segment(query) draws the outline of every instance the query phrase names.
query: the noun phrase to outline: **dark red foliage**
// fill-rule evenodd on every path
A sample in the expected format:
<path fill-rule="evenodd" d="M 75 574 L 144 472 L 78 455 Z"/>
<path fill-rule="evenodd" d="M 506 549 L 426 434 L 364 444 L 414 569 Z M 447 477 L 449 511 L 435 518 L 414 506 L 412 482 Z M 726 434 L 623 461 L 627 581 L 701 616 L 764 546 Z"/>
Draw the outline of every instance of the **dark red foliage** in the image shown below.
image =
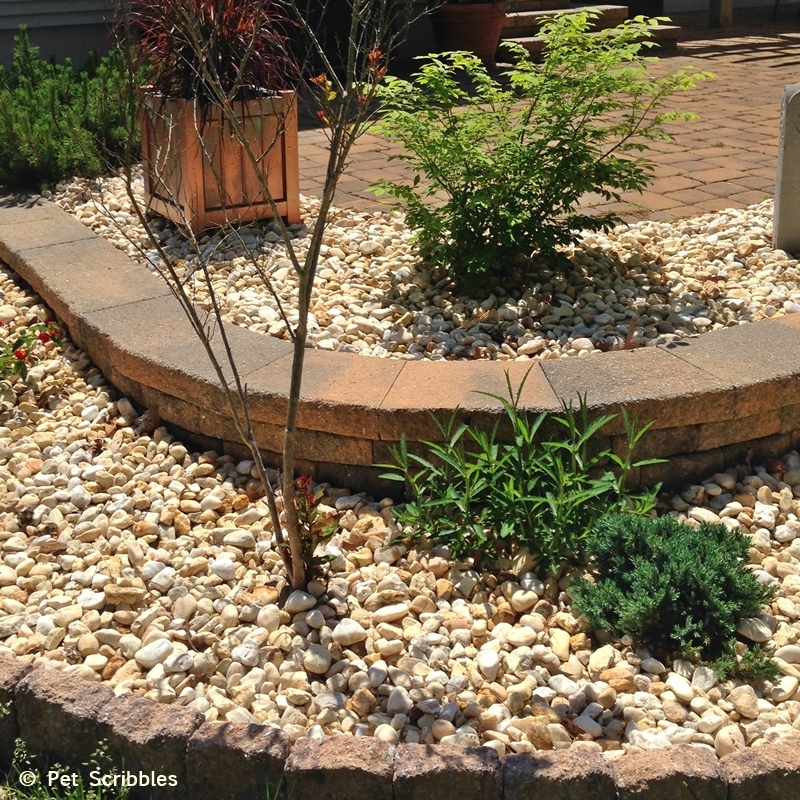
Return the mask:
<path fill-rule="evenodd" d="M 311 476 L 303 474 L 296 479 L 296 486 L 298 490 L 308 503 L 313 503 L 315 497 L 314 493 L 310 491 L 312 480 Z"/>
<path fill-rule="evenodd" d="M 278 5 L 271 0 L 138 0 L 132 18 L 137 34 L 137 52 L 141 62 L 150 68 L 152 88 L 169 98 L 197 99 L 204 104 L 220 101 L 219 95 L 211 88 L 216 82 L 227 97 L 233 91 L 237 100 L 266 91 L 275 92 L 291 88 L 297 73 L 296 65 L 288 51 L 287 20 Z"/>

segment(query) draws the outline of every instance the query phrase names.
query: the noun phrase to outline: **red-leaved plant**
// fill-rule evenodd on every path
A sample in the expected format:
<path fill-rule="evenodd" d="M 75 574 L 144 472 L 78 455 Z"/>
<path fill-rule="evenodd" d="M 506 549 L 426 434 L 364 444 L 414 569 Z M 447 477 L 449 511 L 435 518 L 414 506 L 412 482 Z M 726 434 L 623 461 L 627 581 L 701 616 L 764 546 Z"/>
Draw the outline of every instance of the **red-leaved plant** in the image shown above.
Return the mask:
<path fill-rule="evenodd" d="M 53 323 L 38 323 L 21 327 L 14 331 L 6 327 L 5 323 L 0 321 L 0 378 L 8 379 L 13 375 L 19 376 L 23 380 L 27 377 L 28 367 L 38 362 L 42 346 L 53 340 L 57 346 L 62 346 L 58 327 Z"/>
<path fill-rule="evenodd" d="M 297 66 L 289 51 L 286 31 L 287 19 L 274 0 L 140 0 L 134 6 L 132 20 L 137 37 L 137 54 L 141 65 L 150 69 L 149 84 L 165 98 L 196 99 L 203 105 L 221 102 L 220 90 L 224 92 L 228 101 L 246 99 L 264 91 L 277 92 L 290 88 L 297 73 Z"/>
<path fill-rule="evenodd" d="M 307 566 L 308 577 L 315 577 L 322 574 L 321 567 L 333 560 L 334 556 L 330 555 L 315 556 L 315 552 L 318 545 L 333 535 L 337 529 L 338 525 L 335 515 L 329 514 L 322 514 L 318 508 L 325 494 L 323 490 L 312 491 L 312 477 L 302 474 L 295 480 L 295 500 L 300 529 L 304 560 Z"/>

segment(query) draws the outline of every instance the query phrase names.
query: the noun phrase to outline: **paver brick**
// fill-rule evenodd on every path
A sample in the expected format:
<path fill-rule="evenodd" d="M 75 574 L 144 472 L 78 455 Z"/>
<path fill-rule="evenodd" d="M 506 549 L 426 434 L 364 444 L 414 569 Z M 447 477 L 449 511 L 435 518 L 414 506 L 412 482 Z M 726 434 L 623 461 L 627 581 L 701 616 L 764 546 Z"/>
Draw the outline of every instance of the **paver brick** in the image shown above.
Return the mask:
<path fill-rule="evenodd" d="M 74 318 L 88 312 L 171 295 L 167 284 L 104 239 L 92 234 L 93 238 L 23 250 L 24 258 L 18 259 L 13 265 L 18 274 L 38 292 L 48 296 L 48 303 L 55 313 L 72 328 Z M 57 213 L 74 221 L 65 211 L 53 205 Z"/>
<path fill-rule="evenodd" d="M 107 686 L 88 682 L 74 675 L 54 669 L 39 669 L 31 672 L 17 685 L 15 696 L 17 718 L 21 737 L 25 740 L 28 750 L 36 759 L 36 765 L 43 769 L 57 763 L 85 773 L 103 738 L 99 721 L 100 714 L 114 699 L 114 692 Z"/>
<path fill-rule="evenodd" d="M 461 419 L 479 419 L 495 421 L 504 415 L 500 402 L 477 392 L 485 392 L 508 399 L 508 389 L 505 376 L 507 370 L 512 389 L 516 392 L 527 374 L 524 390 L 520 398 L 520 406 L 534 413 L 541 411 L 560 411 L 561 406 L 541 368 L 541 363 L 511 362 L 501 371 L 491 362 L 423 362 L 405 362 L 405 367 L 391 387 L 381 406 L 379 414 L 380 438 L 398 442 L 403 432 L 409 439 L 440 440 L 441 436 L 434 421 L 419 410 L 428 409 L 440 419 L 458 406 L 461 410 Z"/>
<path fill-rule="evenodd" d="M 574 403 L 579 395 L 585 395 L 589 407 L 596 411 L 616 411 L 619 405 L 624 405 L 630 414 L 637 414 L 641 424 L 653 421 L 653 428 L 667 428 L 730 419 L 733 415 L 733 403 L 728 389 L 731 384 L 713 375 L 709 371 L 675 358 L 664 358 L 667 352 L 654 347 L 625 351 L 615 351 L 604 354 L 602 358 L 568 359 L 543 363 L 542 368 L 557 396 Z M 623 420 L 619 417 L 603 429 L 605 434 L 620 434 L 624 432 Z M 670 402 L 679 397 L 681 402 Z"/>
<path fill-rule="evenodd" d="M 12 266 L 19 260 L 22 253 L 33 249 L 96 238 L 95 233 L 54 204 L 50 204 L 46 212 L 40 212 L 38 204 L 34 210 L 35 218 L 30 220 L 17 219 L 4 225 L 0 215 L 0 239 L 3 243 L 0 247 L 0 257 Z"/>
<path fill-rule="evenodd" d="M 720 759 L 721 770 L 728 785 L 728 800 L 784 800 L 800 796 L 800 745 L 796 743 L 773 744 L 755 748 L 748 748 L 740 752 L 727 755 Z"/>
<path fill-rule="evenodd" d="M 735 387 L 734 399 L 735 417 L 740 418 L 757 415 L 766 408 L 793 404 L 800 401 L 800 378 L 797 374 L 796 349 L 800 344 L 800 329 L 774 321 L 762 321 L 755 325 L 729 327 L 715 332 L 714 335 L 685 339 L 678 343 L 659 347 L 672 353 L 679 359 L 700 369 L 708 374 Z"/>
<path fill-rule="evenodd" d="M 200 390 L 208 408 L 216 413 L 228 415 L 228 407 L 216 374 L 203 348 L 174 297 L 170 295 L 83 314 L 78 331 L 72 332 L 78 344 L 91 353 L 105 353 L 106 364 L 96 362 L 98 367 L 110 370 L 113 380 L 122 375 L 179 398 L 195 398 Z M 227 324 L 226 331 L 240 375 L 246 379 L 254 370 L 286 355 L 290 349 L 289 343 L 270 337 L 260 337 L 237 326 Z M 226 364 L 221 338 L 218 333 L 212 339 L 213 347 L 222 364 Z M 223 366 L 223 374 L 230 380 L 232 376 L 231 369 Z"/>
<path fill-rule="evenodd" d="M 53 205 L 44 198 L 36 193 L 14 192 L 1 192 L 0 197 L 0 225 L 12 224 L 21 220 L 49 219 L 53 212 Z"/>
<path fill-rule="evenodd" d="M 404 370 L 407 362 L 391 359 L 365 358 L 352 354 L 308 350 L 305 355 L 304 374 L 298 422 L 300 427 L 359 438 L 377 438 L 381 429 L 378 418 L 379 410 L 385 398 Z M 253 371 L 247 378 L 253 403 L 252 414 L 256 420 L 283 425 L 290 382 L 291 355 Z"/>
<path fill-rule="evenodd" d="M 503 760 L 504 800 L 537 800 L 542 797 L 551 800 L 615 800 L 615 788 L 611 766 L 598 751 L 573 748 L 566 750 L 541 751 L 508 755 Z"/>
<path fill-rule="evenodd" d="M 168 800 L 185 797 L 187 783 L 186 752 L 189 740 L 204 721 L 203 715 L 191 709 L 173 705 L 163 705 L 132 694 L 115 697 L 104 706 L 98 717 L 101 733 L 108 742 L 109 752 L 113 754 L 116 768 L 137 776 L 139 784 L 130 790 L 130 800 Z M 140 775 L 147 779 L 146 785 Z"/>
<path fill-rule="evenodd" d="M 613 767 L 619 800 L 704 800 L 727 800 L 727 789 L 716 755 L 709 749 L 702 749 L 688 745 L 677 745 L 672 747 L 644 753 L 630 754 L 614 762 Z"/>
<path fill-rule="evenodd" d="M 734 198 L 744 192 L 750 191 L 747 187 L 737 182 L 727 181 L 708 183 L 702 184 L 702 191 L 707 194 L 707 198 L 698 198 L 699 200 L 708 199 L 712 197 L 725 198 Z"/>
<path fill-rule="evenodd" d="M 703 201 L 713 200 L 714 195 L 708 192 L 706 185 L 695 182 L 693 188 L 689 188 L 678 191 L 668 190 L 665 196 L 675 200 L 675 206 L 682 206 Z"/>

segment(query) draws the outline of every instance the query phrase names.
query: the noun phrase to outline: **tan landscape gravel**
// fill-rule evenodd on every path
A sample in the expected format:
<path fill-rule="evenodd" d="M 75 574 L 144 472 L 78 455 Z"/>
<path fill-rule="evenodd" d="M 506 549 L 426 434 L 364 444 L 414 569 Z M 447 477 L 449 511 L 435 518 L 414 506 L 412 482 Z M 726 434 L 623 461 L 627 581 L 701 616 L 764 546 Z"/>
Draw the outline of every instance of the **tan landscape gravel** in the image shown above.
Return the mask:
<path fill-rule="evenodd" d="M 332 561 L 327 581 L 312 581 L 304 591 L 288 592 L 263 501 L 250 502 L 254 465 L 212 452 L 196 453 L 161 428 L 151 431 L 128 400 L 120 396 L 67 338 L 62 352 L 51 342 L 26 381 L 0 384 L 0 650 L 44 668 L 64 670 L 159 702 L 192 706 L 211 720 L 255 722 L 282 728 L 293 739 L 340 734 L 375 737 L 390 742 L 439 742 L 487 746 L 503 753 L 576 746 L 599 748 L 610 758 L 687 741 L 721 755 L 747 747 L 800 738 L 800 520 L 800 453 L 774 454 L 782 471 L 769 474 L 764 466 L 737 466 L 661 500 L 691 526 L 705 520 L 742 530 L 751 538 L 750 565 L 760 581 L 778 586 L 777 598 L 759 617 L 742 622 L 740 634 L 773 650 L 783 677 L 775 683 L 720 682 L 713 670 L 679 660 L 668 666 L 629 640 L 589 636 L 584 620 L 572 613 L 567 576 L 541 580 L 524 554 L 498 574 L 450 559 L 446 547 L 398 541 L 392 503 L 326 485 L 322 511 L 337 515 L 339 530 L 324 546 Z M 50 318 L 50 310 L 3 269 L 0 336 L 12 336 L 19 326 Z"/>
<path fill-rule="evenodd" d="M 309 344 L 317 348 L 384 358 L 451 360 L 520 360 L 595 356 L 606 350 L 663 344 L 691 336 L 800 310 L 800 272 L 798 260 L 772 248 L 772 200 L 740 210 L 719 211 L 672 223 L 647 221 L 618 227 L 606 234 L 585 233 L 579 244 L 565 252 L 571 261 L 564 275 L 537 261 L 529 277 L 519 273 L 488 280 L 481 296 L 466 297 L 444 273 L 419 263 L 413 244 L 413 234 L 399 212 L 374 213 L 337 210 L 326 233 L 309 315 Z M 157 219 L 153 224 L 164 247 L 179 259 L 195 302 L 210 310 L 209 290 L 198 268 L 202 260 L 208 264 L 212 287 L 227 320 L 265 334 L 289 339 L 286 323 L 296 324 L 297 283 L 284 245 L 272 223 L 242 227 L 236 237 L 204 236 L 194 249 L 171 224 Z M 112 177 L 95 184 L 87 180 L 58 185 L 54 201 L 134 258 L 152 264 L 159 260 L 134 216 L 121 179 Z M 304 197 L 302 208 L 308 230 L 314 225 L 318 201 Z M 299 258 L 305 256 L 306 229 L 292 225 Z M 285 320 L 259 272 L 268 278 L 287 315 Z M 142 181 L 138 177 L 134 188 L 141 193 Z M 509 293 L 503 283 L 516 286 Z"/>

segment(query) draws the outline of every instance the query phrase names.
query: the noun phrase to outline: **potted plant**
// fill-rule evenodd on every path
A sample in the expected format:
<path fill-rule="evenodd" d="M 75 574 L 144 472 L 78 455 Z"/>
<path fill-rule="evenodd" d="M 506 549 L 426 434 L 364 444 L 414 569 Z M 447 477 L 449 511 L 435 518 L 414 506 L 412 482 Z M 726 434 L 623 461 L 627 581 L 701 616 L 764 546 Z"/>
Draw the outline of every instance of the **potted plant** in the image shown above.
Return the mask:
<path fill-rule="evenodd" d="M 197 232 L 216 225 L 251 221 L 278 214 L 291 222 L 300 222 L 296 95 L 290 84 L 296 72 L 282 27 L 284 18 L 272 0 L 139 0 L 132 15 L 138 59 L 149 68 L 150 82 L 141 92 L 141 127 L 146 200 L 150 209 Z M 234 136 L 225 106 L 232 106 L 245 137 Z M 268 198 L 259 171 L 269 190 Z"/>
<path fill-rule="evenodd" d="M 505 7 L 500 3 L 481 0 L 454 0 L 438 7 L 431 17 L 431 21 L 439 49 L 443 51 L 465 50 L 473 52 L 486 66 L 494 66 L 496 53 L 505 19 Z"/>

